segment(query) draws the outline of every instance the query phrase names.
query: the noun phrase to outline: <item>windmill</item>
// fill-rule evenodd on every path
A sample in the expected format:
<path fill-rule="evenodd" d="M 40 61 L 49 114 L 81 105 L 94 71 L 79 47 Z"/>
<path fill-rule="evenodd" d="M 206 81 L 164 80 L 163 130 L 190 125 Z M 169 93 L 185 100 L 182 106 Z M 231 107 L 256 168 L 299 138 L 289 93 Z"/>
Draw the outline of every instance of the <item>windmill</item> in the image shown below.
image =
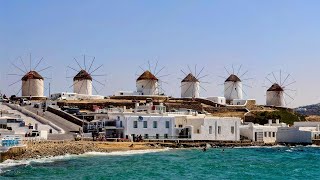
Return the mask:
<path fill-rule="evenodd" d="M 29 67 L 27 68 L 26 64 L 21 56 L 17 58 L 15 62 L 11 63 L 14 68 L 20 72 L 18 73 L 9 74 L 7 75 L 12 76 L 19 77 L 19 80 L 14 82 L 9 85 L 9 87 L 13 86 L 21 81 L 21 87 L 17 93 L 15 94 L 18 95 L 21 91 L 21 96 L 24 97 L 44 97 L 44 82 L 45 78 L 50 79 L 51 78 L 41 76 L 40 73 L 52 67 L 48 66 L 40 69 L 37 69 L 42 66 L 43 61 L 43 57 L 38 61 L 37 62 L 35 66 L 33 66 L 32 61 L 32 57 L 30 53 L 29 55 Z"/>
<path fill-rule="evenodd" d="M 79 68 L 74 68 L 70 66 L 66 66 L 77 73 L 73 76 L 69 77 L 66 78 L 72 78 L 73 80 L 73 84 L 68 88 L 73 88 L 73 92 L 79 94 L 90 95 L 91 97 L 93 90 L 98 94 L 100 93 L 99 92 L 97 88 L 93 83 L 94 82 L 102 86 L 106 85 L 95 78 L 93 77 L 98 77 L 105 76 L 107 75 L 99 74 L 95 74 L 103 65 L 97 66 L 99 67 L 94 68 L 95 57 L 93 57 L 84 55 L 80 58 L 83 58 L 83 65 L 81 65 L 77 59 L 78 58 L 74 58 L 74 60 Z M 87 67 L 86 58 L 90 58 L 91 60 L 89 67 Z"/>
<path fill-rule="evenodd" d="M 224 97 L 226 98 L 226 102 L 229 103 L 230 103 L 235 99 L 243 99 L 243 94 L 247 96 L 247 94 L 244 90 L 243 86 L 245 86 L 251 88 L 251 86 L 247 84 L 246 85 L 246 81 L 253 79 L 251 78 L 246 77 L 247 73 L 249 72 L 248 70 L 244 71 L 242 69 L 242 65 L 239 66 L 239 68 L 235 69 L 234 65 L 232 65 L 232 71 L 228 70 L 225 66 L 224 68 L 227 73 L 227 77 L 219 76 L 220 77 L 226 80 L 224 81 L 223 86 L 224 84 Z"/>
<path fill-rule="evenodd" d="M 155 66 L 153 69 L 149 61 L 148 62 L 148 67 L 149 68 L 145 69 L 140 66 L 138 67 L 144 72 L 140 75 L 136 74 L 138 77 L 136 80 L 136 84 L 137 92 L 141 95 L 160 95 L 164 94 L 163 92 L 162 83 L 168 83 L 160 79 L 161 78 L 168 76 L 170 74 L 162 75 L 158 75 L 166 68 L 164 67 L 163 67 L 158 70 L 158 61 L 157 61 Z M 161 92 L 162 89 L 162 94 Z"/>
<path fill-rule="evenodd" d="M 294 99 L 295 93 L 296 95 L 296 90 L 292 87 L 296 82 L 291 76 L 291 75 L 281 70 L 279 70 L 268 74 L 265 78 L 265 83 L 264 87 L 267 88 L 266 93 L 266 105 L 269 106 L 287 107 Z"/>
<path fill-rule="evenodd" d="M 202 82 L 201 79 L 206 77 L 209 75 L 202 75 L 202 73 L 204 69 L 204 66 L 198 73 L 197 70 L 197 65 L 195 65 L 194 72 L 191 69 L 189 65 L 188 68 L 189 72 L 186 73 L 185 71 L 181 70 L 181 71 L 185 76 L 185 78 L 181 80 L 181 97 L 184 98 L 199 98 L 200 96 L 200 88 L 206 91 L 206 89 L 201 86 L 201 83 L 208 83 L 206 82 Z"/>

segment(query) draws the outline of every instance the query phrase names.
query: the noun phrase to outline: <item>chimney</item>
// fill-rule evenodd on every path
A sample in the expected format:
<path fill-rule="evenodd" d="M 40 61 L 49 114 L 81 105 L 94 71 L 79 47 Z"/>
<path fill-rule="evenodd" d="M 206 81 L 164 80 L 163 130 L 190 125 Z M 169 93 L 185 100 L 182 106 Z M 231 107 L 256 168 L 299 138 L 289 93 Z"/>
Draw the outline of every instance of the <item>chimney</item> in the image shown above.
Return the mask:
<path fill-rule="evenodd" d="M 272 119 L 269 119 L 268 122 L 269 125 L 273 124 L 272 123 Z"/>
<path fill-rule="evenodd" d="M 276 119 L 276 124 L 280 124 L 280 120 L 278 119 Z"/>

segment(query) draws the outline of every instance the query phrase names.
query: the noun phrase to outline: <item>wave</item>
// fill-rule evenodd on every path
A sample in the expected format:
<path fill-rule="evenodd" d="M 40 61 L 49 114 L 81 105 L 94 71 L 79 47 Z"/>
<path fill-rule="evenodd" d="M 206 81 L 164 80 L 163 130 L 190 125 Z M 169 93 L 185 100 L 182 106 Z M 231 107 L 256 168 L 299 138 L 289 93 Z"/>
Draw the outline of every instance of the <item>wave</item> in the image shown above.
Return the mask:
<path fill-rule="evenodd" d="M 36 158 L 23 160 L 13 160 L 9 159 L 1 163 L 0 164 L 0 173 L 4 173 L 7 169 L 12 167 L 25 165 L 29 165 L 32 163 L 51 163 L 60 160 L 66 160 L 75 158 L 80 157 L 100 156 L 126 156 L 138 154 L 154 153 L 159 152 L 167 151 L 170 149 L 168 148 L 164 149 L 159 149 L 139 150 L 122 151 L 108 152 L 88 152 L 83 154 L 77 155 L 72 155 L 68 154 L 61 156 L 45 157 L 37 159 Z"/>

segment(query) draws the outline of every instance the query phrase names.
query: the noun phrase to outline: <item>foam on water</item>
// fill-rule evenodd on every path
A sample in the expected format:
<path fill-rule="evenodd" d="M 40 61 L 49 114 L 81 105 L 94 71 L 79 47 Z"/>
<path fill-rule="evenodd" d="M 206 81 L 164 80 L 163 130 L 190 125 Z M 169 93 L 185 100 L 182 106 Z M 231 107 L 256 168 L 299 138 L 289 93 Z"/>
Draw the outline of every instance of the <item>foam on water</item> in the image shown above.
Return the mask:
<path fill-rule="evenodd" d="M 9 159 L 1 163 L 0 164 L 0 173 L 1 173 L 5 172 L 3 170 L 11 167 L 24 165 L 28 165 L 31 163 L 49 163 L 54 162 L 60 160 L 66 160 L 79 157 L 99 156 L 127 156 L 139 154 L 153 153 L 167 151 L 170 149 L 168 148 L 164 149 L 159 149 L 139 150 L 122 151 L 108 152 L 89 152 L 79 155 L 72 155 L 68 154 L 61 156 L 47 157 L 36 159 L 17 160 L 13 160 Z"/>

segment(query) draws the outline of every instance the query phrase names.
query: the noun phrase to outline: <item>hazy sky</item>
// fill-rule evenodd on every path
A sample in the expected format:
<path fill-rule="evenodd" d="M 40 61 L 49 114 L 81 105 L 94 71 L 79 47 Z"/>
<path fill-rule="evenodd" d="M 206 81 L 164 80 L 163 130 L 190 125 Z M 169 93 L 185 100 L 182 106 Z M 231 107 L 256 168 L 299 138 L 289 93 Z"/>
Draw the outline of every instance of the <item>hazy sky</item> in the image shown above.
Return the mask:
<path fill-rule="evenodd" d="M 224 66 L 231 70 L 233 65 L 238 68 L 242 63 L 242 71 L 249 70 L 247 77 L 255 79 L 249 83 L 254 87 L 245 89 L 248 98 L 255 98 L 261 104 L 265 104 L 265 89 L 263 85 L 266 77 L 269 72 L 282 70 L 290 73 L 297 82 L 290 88 L 298 90 L 291 107 L 319 102 L 320 92 L 319 78 L 320 56 L 320 10 L 320 1 L 297 1 L 291 0 L 257 1 L 253 0 L 189 1 L 185 0 L 177 1 L 170 0 L 166 1 L 81 1 L 77 0 L 63 1 L 9 1 L 1 0 L 0 5 L 0 89 L 8 94 L 12 94 L 20 89 L 20 83 L 8 89 L 8 85 L 20 78 L 6 75 L 10 73 L 21 74 L 18 69 L 12 66 L 11 62 L 16 63 L 20 68 L 24 68 L 17 58 L 21 55 L 27 67 L 29 64 L 28 54 L 32 53 L 32 58 L 33 67 L 43 56 L 44 62 L 39 66 L 53 66 L 47 71 L 43 71 L 43 76 L 53 78 L 45 80 L 46 88 L 51 81 L 51 92 L 72 91 L 69 87 L 73 84 L 67 76 L 74 75 L 74 71 L 67 68 L 68 65 L 77 69 L 77 65 L 73 58 L 79 59 L 84 54 L 95 57 L 94 67 L 104 64 L 97 74 L 107 74 L 107 77 L 95 77 L 102 82 L 108 82 L 105 87 L 95 83 L 102 95 L 110 95 L 119 90 L 135 90 L 136 73 L 143 72 L 139 67 L 148 68 L 148 59 L 153 65 L 159 60 L 158 70 L 163 66 L 167 67 L 159 75 L 171 74 L 162 79 L 170 84 L 162 87 L 168 95 L 180 96 L 180 80 L 184 75 L 180 70 L 188 71 L 188 64 L 193 70 L 196 63 L 198 72 L 204 67 L 203 75 L 209 74 L 203 80 L 211 83 L 202 85 L 207 91 L 202 91 L 201 96 L 223 96 L 223 79 L 217 76 L 227 76 Z"/>

